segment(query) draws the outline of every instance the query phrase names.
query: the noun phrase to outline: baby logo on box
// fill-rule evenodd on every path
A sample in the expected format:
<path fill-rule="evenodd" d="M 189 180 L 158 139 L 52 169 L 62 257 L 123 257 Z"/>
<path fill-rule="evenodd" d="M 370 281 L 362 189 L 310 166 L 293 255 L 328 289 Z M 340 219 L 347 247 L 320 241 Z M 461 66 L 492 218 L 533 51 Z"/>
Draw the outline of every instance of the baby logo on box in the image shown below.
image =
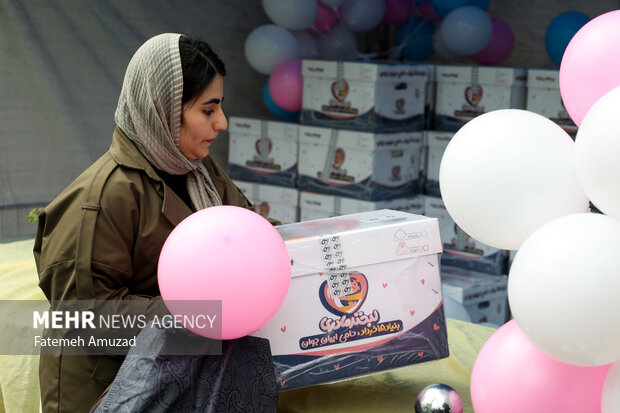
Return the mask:
<path fill-rule="evenodd" d="M 325 112 L 332 112 L 341 113 L 349 115 L 357 115 L 359 111 L 355 108 L 351 108 L 351 102 L 345 100 L 345 99 L 349 92 L 349 85 L 347 81 L 343 79 L 338 79 L 331 84 L 331 93 L 334 99 L 330 99 L 328 105 L 323 105 L 321 109 Z"/>
<path fill-rule="evenodd" d="M 403 324 L 401 320 L 394 320 L 386 322 L 380 322 L 380 313 L 375 307 L 367 314 L 361 308 L 364 303 L 368 293 L 368 282 L 365 276 L 360 272 L 327 273 L 328 279 L 323 282 L 319 289 L 319 297 L 322 305 L 336 317 L 323 316 L 319 322 L 319 328 L 323 333 L 300 338 L 299 343 L 302 350 L 310 349 L 359 340 L 403 331 Z"/>
<path fill-rule="evenodd" d="M 395 108 L 396 108 L 394 112 L 396 114 L 403 114 L 406 112 L 404 108 L 405 108 L 405 100 L 404 98 L 400 98 L 395 101 Z"/>
<path fill-rule="evenodd" d="M 402 180 L 401 173 L 401 169 L 400 165 L 395 165 L 392 169 L 391 171 L 392 175 L 390 178 L 391 181 L 393 181 L 397 182 Z"/>
<path fill-rule="evenodd" d="M 464 96 L 466 103 L 462 107 L 462 111 L 457 111 L 454 113 L 458 116 L 474 117 L 484 113 L 484 106 L 478 106 L 482 100 L 483 96 L 483 90 L 482 86 L 478 85 L 474 85 L 466 87 L 464 92 Z"/>
<path fill-rule="evenodd" d="M 355 182 L 355 177 L 347 175 L 347 170 L 343 169 L 343 165 L 346 159 L 346 155 L 345 150 L 341 148 L 337 148 L 334 152 L 333 159 L 331 166 L 327 171 L 318 171 L 316 176 L 324 182 L 335 181 L 334 184 L 338 184 L 338 182 L 345 184 L 349 184 Z"/>
<path fill-rule="evenodd" d="M 278 164 L 274 163 L 274 158 L 270 157 L 269 156 L 272 151 L 273 147 L 273 143 L 271 139 L 267 138 L 261 138 L 256 140 L 255 145 L 256 155 L 254 155 L 252 159 L 247 161 L 246 165 L 251 168 L 251 167 L 265 169 L 276 171 L 280 171 L 282 167 Z"/>
<path fill-rule="evenodd" d="M 258 214 L 265 218 L 269 216 L 270 209 L 270 205 L 266 200 L 262 202 L 254 205 L 254 211 Z"/>

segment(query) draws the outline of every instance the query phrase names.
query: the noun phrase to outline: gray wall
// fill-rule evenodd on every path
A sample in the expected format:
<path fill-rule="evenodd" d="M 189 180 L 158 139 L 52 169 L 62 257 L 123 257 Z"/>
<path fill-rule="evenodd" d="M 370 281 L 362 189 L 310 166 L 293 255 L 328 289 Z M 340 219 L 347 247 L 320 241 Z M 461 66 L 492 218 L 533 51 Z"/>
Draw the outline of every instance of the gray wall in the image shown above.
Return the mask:
<path fill-rule="evenodd" d="M 511 27 L 515 36 L 515 47 L 511 56 L 501 65 L 512 66 L 539 67 L 557 68 L 549 58 L 545 50 L 545 33 L 548 26 L 558 14 L 568 11 L 577 11 L 583 13 L 592 18 L 609 11 L 620 8 L 620 1 L 615 0 L 492 0 L 488 12 L 490 16 L 500 18 L 506 21 Z"/>
<path fill-rule="evenodd" d="M 225 89 L 227 115 L 271 118 L 262 101 L 262 88 L 268 77 L 255 72 L 247 63 L 243 52 L 245 39 L 252 29 L 269 21 L 258 0 L 0 0 L 0 183 L 0 240 L 32 235 L 36 227 L 24 219 L 31 208 L 44 205 L 52 199 L 73 179 L 108 148 L 114 123 L 113 116 L 126 65 L 136 48 L 149 37 L 162 32 L 180 32 L 201 37 L 210 42 L 226 63 L 228 70 Z M 515 50 L 505 66 L 554 67 L 543 48 L 546 27 L 557 14 L 571 10 L 580 11 L 592 17 L 617 8 L 618 0 L 526 0 L 492 0 L 489 15 L 506 20 L 512 27 L 516 40 Z M 223 165 L 227 164 L 228 140 L 225 132 L 213 149 L 213 156 Z M 360 50 L 368 49 L 372 35 L 358 35 Z"/>

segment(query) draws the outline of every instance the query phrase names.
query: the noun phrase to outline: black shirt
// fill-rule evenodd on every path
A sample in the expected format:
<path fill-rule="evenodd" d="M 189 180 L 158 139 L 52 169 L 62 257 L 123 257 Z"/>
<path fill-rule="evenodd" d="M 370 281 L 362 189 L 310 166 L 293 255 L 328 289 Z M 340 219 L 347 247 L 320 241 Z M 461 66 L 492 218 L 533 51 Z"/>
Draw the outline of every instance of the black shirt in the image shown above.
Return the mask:
<path fill-rule="evenodd" d="M 155 168 L 157 174 L 161 177 L 165 184 L 171 188 L 184 202 L 194 213 L 195 209 L 192 203 L 187 187 L 187 175 L 176 175 L 170 174 L 164 171 Z"/>

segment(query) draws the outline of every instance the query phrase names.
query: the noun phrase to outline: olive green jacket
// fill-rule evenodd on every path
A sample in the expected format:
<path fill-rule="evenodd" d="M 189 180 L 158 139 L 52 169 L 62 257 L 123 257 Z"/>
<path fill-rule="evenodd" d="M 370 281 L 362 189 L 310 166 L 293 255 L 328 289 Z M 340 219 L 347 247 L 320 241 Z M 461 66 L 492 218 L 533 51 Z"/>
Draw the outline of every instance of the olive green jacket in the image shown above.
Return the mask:
<path fill-rule="evenodd" d="M 41 288 L 49 300 L 151 300 L 160 298 L 157 282 L 157 265 L 160 251 L 167 237 L 176 225 L 193 212 L 162 180 L 151 165 L 132 142 L 117 127 L 109 150 L 85 171 L 41 212 L 34 250 Z M 42 356 L 40 362 L 40 386 L 44 412 L 86 412 L 115 377 L 124 358 L 116 356 Z M 251 208 L 251 204 L 232 182 L 223 169 L 208 157 L 203 161 L 224 204 Z"/>

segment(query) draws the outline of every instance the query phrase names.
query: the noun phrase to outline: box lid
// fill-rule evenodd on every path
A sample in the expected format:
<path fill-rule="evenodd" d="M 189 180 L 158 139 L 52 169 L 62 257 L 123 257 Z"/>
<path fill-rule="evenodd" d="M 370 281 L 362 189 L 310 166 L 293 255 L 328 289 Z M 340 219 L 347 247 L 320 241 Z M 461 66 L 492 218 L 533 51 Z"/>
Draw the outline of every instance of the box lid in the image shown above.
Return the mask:
<path fill-rule="evenodd" d="M 330 215 L 340 215 L 360 212 L 371 211 L 376 210 L 374 202 L 324 194 L 313 193 L 304 191 L 300 191 L 299 204 L 300 208 L 318 210 Z"/>
<path fill-rule="evenodd" d="M 292 278 L 309 274 L 331 272 L 335 273 L 359 266 L 441 253 L 442 247 L 437 219 L 393 210 L 384 209 L 284 225 L 276 227 L 285 242 L 292 261 Z"/>
<path fill-rule="evenodd" d="M 527 78 L 527 72 L 525 68 L 494 67 L 438 65 L 436 69 L 436 81 L 448 83 L 452 82 L 457 83 L 471 84 L 474 83 L 488 85 L 525 86 Z"/>
<path fill-rule="evenodd" d="M 239 134 L 259 137 L 263 137 L 287 139 L 296 141 L 298 137 L 298 125 L 294 123 L 281 122 L 242 117 L 231 116 L 229 119 L 228 131 L 232 134 Z"/>
<path fill-rule="evenodd" d="M 380 63 L 335 61 L 305 59 L 302 62 L 302 76 L 306 78 L 310 77 L 331 78 L 337 79 L 342 78 L 349 80 L 357 80 L 373 82 L 390 81 L 404 81 L 409 82 L 413 81 L 426 82 L 432 80 L 434 74 L 433 67 L 429 65 L 419 65 L 399 62 L 389 63 L 384 62 Z"/>
<path fill-rule="evenodd" d="M 294 188 L 283 187 L 279 186 L 256 183 L 243 181 L 233 180 L 235 184 L 248 199 L 253 203 L 266 201 L 271 203 L 282 204 L 288 206 L 297 206 L 298 202 L 298 190 Z"/>
<path fill-rule="evenodd" d="M 441 271 L 442 289 L 444 294 L 463 304 L 470 304 L 488 300 L 497 297 L 505 297 L 507 293 L 508 276 L 502 275 L 492 275 L 476 272 L 454 267 L 442 266 Z"/>
<path fill-rule="evenodd" d="M 379 201 L 369 201 L 323 194 L 300 191 L 300 197 L 299 204 L 301 208 L 318 210 L 330 214 L 339 215 L 384 209 L 400 210 L 412 213 L 421 213 L 424 209 L 424 198 L 417 196 Z"/>
<path fill-rule="evenodd" d="M 413 132 L 376 133 L 360 131 L 335 129 L 313 126 L 299 125 L 299 142 L 302 143 L 321 145 L 327 146 L 331 144 L 344 148 L 368 151 L 379 150 L 389 150 L 401 147 L 412 146 L 420 146 L 423 141 L 423 135 L 421 131 Z M 333 143 L 331 139 L 337 139 Z"/>
<path fill-rule="evenodd" d="M 544 88 L 559 89 L 559 70 L 553 69 L 528 69 L 528 75 L 527 86 L 531 88 Z"/>

